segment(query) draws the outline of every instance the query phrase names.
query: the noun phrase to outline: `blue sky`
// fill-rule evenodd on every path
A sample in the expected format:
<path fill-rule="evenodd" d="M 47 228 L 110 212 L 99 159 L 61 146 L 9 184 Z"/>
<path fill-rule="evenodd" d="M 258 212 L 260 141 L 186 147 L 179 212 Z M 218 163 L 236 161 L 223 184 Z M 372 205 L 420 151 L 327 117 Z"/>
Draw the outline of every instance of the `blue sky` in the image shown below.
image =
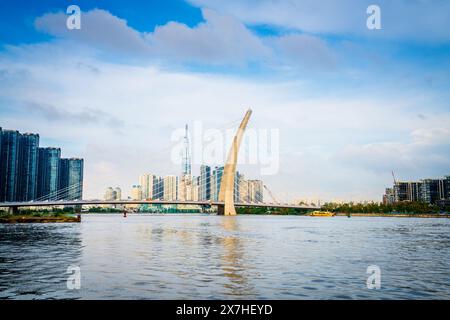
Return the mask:
<path fill-rule="evenodd" d="M 41 133 L 43 145 L 62 145 L 67 156 L 82 156 L 86 158 L 86 196 L 99 196 L 108 185 L 120 185 L 125 191 L 136 182 L 138 174 L 150 171 L 161 175 L 178 172 L 179 168 L 169 162 L 165 147 L 172 131 L 186 124 L 201 121 L 212 127 L 239 117 L 249 105 L 255 110 L 252 125 L 256 128 L 274 128 L 280 130 L 280 173 L 262 178 L 277 192 L 288 198 L 312 198 L 357 200 L 368 199 L 379 200 L 384 188 L 391 183 L 390 171 L 395 170 L 399 179 L 416 179 L 450 174 L 450 105 L 450 3 L 446 1 L 376 1 L 381 10 L 382 30 L 368 30 L 366 9 L 373 1 L 360 0 L 326 1 L 299 0 L 289 1 L 231 1 L 201 0 L 179 1 L 62 1 L 57 0 L 25 1 L 0 2 L 0 127 Z M 67 30 L 65 10 L 72 3 L 82 9 L 82 30 Z M 248 175 L 258 179 L 259 170 L 248 166 Z"/>

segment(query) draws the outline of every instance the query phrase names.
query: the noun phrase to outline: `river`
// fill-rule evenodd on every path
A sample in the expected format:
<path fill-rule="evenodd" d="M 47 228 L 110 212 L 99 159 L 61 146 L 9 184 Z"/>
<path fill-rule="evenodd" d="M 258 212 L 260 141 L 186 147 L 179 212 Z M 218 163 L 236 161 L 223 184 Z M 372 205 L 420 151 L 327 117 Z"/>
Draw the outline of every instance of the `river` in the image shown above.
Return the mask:
<path fill-rule="evenodd" d="M 63 224 L 30 224 L 0 225 L 0 299 L 450 299 L 450 219 L 436 219 L 357 217 L 244 216 L 230 217 L 199 215 L 147 215 L 131 214 L 126 218 L 116 214 L 83 215 L 81 223 Z M 380 270 L 380 288 L 368 289 L 366 282 L 371 273 L 366 273 L 369 265 Z M 67 286 L 68 280 L 79 276 L 80 289 Z"/>

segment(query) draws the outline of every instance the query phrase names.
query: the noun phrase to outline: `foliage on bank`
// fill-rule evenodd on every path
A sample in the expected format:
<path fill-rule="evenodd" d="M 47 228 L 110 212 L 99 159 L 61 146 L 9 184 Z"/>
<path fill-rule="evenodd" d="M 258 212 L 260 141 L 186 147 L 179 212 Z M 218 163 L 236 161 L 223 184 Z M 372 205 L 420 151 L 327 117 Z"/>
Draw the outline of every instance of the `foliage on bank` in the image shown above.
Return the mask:
<path fill-rule="evenodd" d="M 63 217 L 72 215 L 78 213 L 72 208 L 55 208 L 53 209 L 43 209 L 37 210 L 25 209 L 21 209 L 13 216 L 41 217 Z M 7 216 L 11 216 L 11 214 L 6 210 L 2 211 L 0 211 L 0 216 L 3 217 Z"/>
<path fill-rule="evenodd" d="M 237 214 L 268 215 L 268 214 L 273 215 L 303 215 L 307 213 L 307 210 L 303 209 L 289 208 L 274 208 L 254 207 L 237 207 L 236 210 Z"/>
<path fill-rule="evenodd" d="M 442 212 L 450 212 L 450 208 L 446 208 L 443 210 L 439 207 L 435 205 L 430 205 L 425 203 L 419 202 L 401 202 L 393 204 L 386 204 L 378 203 L 372 202 L 374 203 L 346 203 L 342 204 L 332 203 L 327 203 L 322 206 L 321 210 L 337 213 L 379 213 L 392 214 L 396 213 L 417 214 L 434 214 Z"/>

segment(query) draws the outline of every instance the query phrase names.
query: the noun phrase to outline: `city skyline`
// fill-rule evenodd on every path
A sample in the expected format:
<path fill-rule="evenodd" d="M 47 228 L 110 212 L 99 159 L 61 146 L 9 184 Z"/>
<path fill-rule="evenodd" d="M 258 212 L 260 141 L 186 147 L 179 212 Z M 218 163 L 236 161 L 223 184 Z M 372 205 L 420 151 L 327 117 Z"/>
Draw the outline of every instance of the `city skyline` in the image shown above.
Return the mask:
<path fill-rule="evenodd" d="M 66 152 L 89 160 L 85 165 L 85 198 L 99 197 L 108 185 L 132 186 L 136 176 L 150 168 L 158 172 L 177 172 L 178 166 L 170 162 L 170 137 L 172 132 L 200 120 L 206 128 L 219 128 L 250 106 L 256 111 L 251 126 L 256 129 L 280 129 L 280 171 L 274 175 L 260 177 L 278 194 L 292 200 L 299 198 L 342 199 L 347 201 L 380 200 L 380 195 L 391 181 L 391 169 L 403 180 L 417 180 L 424 176 L 437 178 L 446 174 L 450 166 L 449 91 L 448 59 L 450 32 L 443 21 L 448 20 L 449 4 L 437 2 L 432 7 L 417 2 L 400 5 L 380 0 L 383 20 L 383 30 L 367 30 L 366 23 L 368 1 L 342 1 L 342 7 L 336 7 L 339 18 L 330 17 L 327 7 L 331 2 L 323 1 L 313 12 L 305 2 L 297 1 L 283 5 L 260 1 L 250 13 L 245 4 L 232 1 L 227 6 L 214 1 L 170 1 L 155 15 L 154 3 L 136 2 L 133 14 L 126 10 L 126 5 L 116 1 L 100 4 L 78 1 L 82 14 L 82 28 L 76 31 L 68 31 L 65 26 L 67 2 L 46 0 L 19 10 L 0 3 L 1 11 L 10 13 L 0 23 L 0 63 L 2 86 L 0 90 L 0 113 L 2 125 L 25 131 L 40 132 L 42 144 L 61 146 Z M 258 166 L 240 169 L 258 178 Z M 98 30 L 109 30 L 114 36 L 98 34 Z M 273 21 L 270 12 L 277 12 L 278 21 Z M 409 17 L 417 15 L 423 18 L 410 22 Z M 421 21 L 434 21 L 425 27 Z"/>
<path fill-rule="evenodd" d="M 199 175 L 189 174 L 170 174 L 162 175 L 150 173 L 146 173 L 139 176 L 139 184 L 134 184 L 124 190 L 130 190 L 129 193 L 123 193 L 121 186 L 107 186 L 101 198 L 105 200 L 122 200 L 126 199 L 139 200 L 158 200 L 217 201 L 224 167 L 222 166 L 212 168 L 206 165 L 202 165 Z M 264 202 L 264 182 L 259 179 L 246 179 L 246 176 L 237 171 L 235 186 L 235 202 Z M 212 173 L 202 180 L 202 172 L 208 172 Z M 117 192 L 114 197 L 113 192 Z"/>
<path fill-rule="evenodd" d="M 61 148 L 55 147 L 46 147 L 40 146 L 40 135 L 35 133 L 22 133 L 17 130 L 11 130 L 0 127 L 0 202 L 24 202 L 54 200 L 81 200 L 83 195 L 83 176 L 84 160 L 79 158 L 65 158 L 61 157 Z"/>

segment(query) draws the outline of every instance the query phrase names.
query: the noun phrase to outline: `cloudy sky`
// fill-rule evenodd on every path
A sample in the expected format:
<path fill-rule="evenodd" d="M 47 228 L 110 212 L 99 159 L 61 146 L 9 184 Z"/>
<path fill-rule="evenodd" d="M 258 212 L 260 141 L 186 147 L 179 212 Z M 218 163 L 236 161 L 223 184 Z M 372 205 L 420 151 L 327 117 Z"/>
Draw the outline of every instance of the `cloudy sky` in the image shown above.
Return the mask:
<path fill-rule="evenodd" d="M 199 122 L 206 128 L 234 127 L 249 106 L 254 112 L 250 125 L 252 129 L 279 130 L 279 170 L 274 174 L 262 176 L 259 165 L 242 166 L 241 170 L 247 177 L 262 178 L 280 199 L 309 198 L 359 200 L 380 200 L 384 188 L 392 184 L 391 169 L 402 180 L 450 175 L 450 1 L 426 0 L 369 1 L 361 0 L 322 1 L 304 0 L 277 1 L 273 0 L 108 1 L 18 0 L 0 1 L 0 128 L 40 133 L 42 146 L 60 146 L 64 157 L 83 157 L 85 161 L 85 198 L 100 197 L 107 186 L 121 186 L 126 195 L 141 173 L 179 174 L 180 166 L 171 160 L 171 135 L 179 128 Z M 76 4 L 82 9 L 81 30 L 69 30 L 66 26 L 68 4 Z M 376 3 L 381 9 L 382 30 L 369 30 L 366 25 L 367 7 Z"/>

